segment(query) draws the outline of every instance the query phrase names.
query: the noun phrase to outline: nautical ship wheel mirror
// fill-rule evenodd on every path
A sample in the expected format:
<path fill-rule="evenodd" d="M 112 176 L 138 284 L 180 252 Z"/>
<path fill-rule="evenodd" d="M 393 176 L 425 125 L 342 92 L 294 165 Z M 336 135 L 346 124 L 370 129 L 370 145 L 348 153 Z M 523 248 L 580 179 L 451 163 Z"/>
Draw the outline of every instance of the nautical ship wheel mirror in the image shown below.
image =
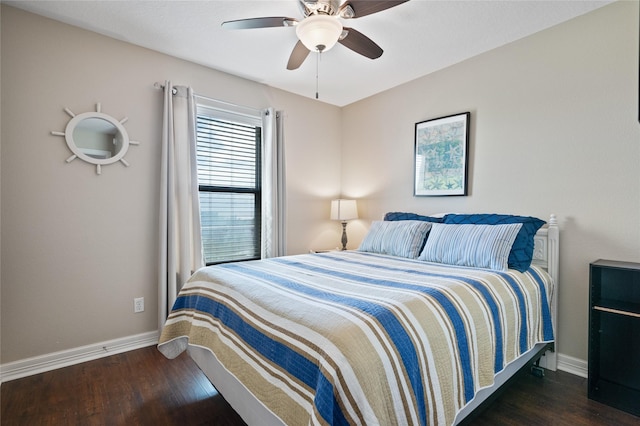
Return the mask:
<path fill-rule="evenodd" d="M 68 108 L 63 109 L 71 118 L 64 132 L 51 131 L 52 135 L 65 137 L 66 142 L 73 155 L 66 159 L 67 164 L 78 158 L 88 163 L 96 165 L 96 173 L 100 176 L 102 166 L 119 162 L 128 167 L 129 163 L 124 158 L 130 145 L 139 145 L 137 141 L 130 140 L 127 132 L 123 125 L 129 119 L 125 117 L 119 121 L 107 114 L 101 112 L 101 103 L 96 103 L 96 112 L 87 112 L 76 115 Z"/>

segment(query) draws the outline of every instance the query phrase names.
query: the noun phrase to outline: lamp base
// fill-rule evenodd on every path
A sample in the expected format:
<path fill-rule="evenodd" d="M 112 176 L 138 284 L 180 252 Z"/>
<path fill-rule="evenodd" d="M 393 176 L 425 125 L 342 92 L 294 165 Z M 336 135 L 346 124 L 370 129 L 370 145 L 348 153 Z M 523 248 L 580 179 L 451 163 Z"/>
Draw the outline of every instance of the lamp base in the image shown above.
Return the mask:
<path fill-rule="evenodd" d="M 347 250 L 346 244 L 347 246 L 347 240 L 346 227 L 347 223 L 346 221 L 342 221 L 342 228 L 343 228 L 341 241 L 342 245 L 341 251 L 342 250 Z"/>

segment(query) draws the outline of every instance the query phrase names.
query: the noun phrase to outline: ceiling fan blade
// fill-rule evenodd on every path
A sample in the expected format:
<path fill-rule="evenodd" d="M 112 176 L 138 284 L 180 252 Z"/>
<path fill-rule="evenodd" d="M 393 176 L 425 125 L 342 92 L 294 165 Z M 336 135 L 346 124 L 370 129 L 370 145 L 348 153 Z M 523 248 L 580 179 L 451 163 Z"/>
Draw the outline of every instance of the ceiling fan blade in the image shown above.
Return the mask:
<path fill-rule="evenodd" d="M 247 29 L 292 26 L 298 21 L 294 18 L 282 17 L 263 17 L 261 18 L 252 18 L 229 21 L 222 22 L 222 27 L 229 29 Z"/>
<path fill-rule="evenodd" d="M 391 8 L 408 1 L 409 0 L 389 1 L 354 0 L 347 0 L 340 8 L 340 14 L 350 6 L 353 11 L 353 16 L 342 16 L 345 18 L 357 18 L 372 14 Z"/>
<path fill-rule="evenodd" d="M 371 59 L 377 59 L 382 55 L 383 51 L 378 45 L 366 36 L 359 32 L 351 28 L 343 27 L 343 30 L 347 32 L 346 36 L 338 41 L 339 43 L 356 52 Z"/>
<path fill-rule="evenodd" d="M 298 40 L 290 56 L 287 66 L 287 70 L 294 70 L 300 67 L 307 57 L 310 52 L 304 44 L 299 40 Z"/>

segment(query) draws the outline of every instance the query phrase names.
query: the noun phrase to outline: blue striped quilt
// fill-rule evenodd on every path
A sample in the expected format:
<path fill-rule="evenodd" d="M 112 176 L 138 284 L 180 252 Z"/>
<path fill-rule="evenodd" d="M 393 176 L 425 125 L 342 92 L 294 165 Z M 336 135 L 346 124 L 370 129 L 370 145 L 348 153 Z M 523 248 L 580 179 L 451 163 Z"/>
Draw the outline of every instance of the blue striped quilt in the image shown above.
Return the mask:
<path fill-rule="evenodd" d="M 189 344 L 209 348 L 225 368 L 271 411 L 289 425 L 451 425 L 458 411 L 474 398 L 477 391 L 492 384 L 496 373 L 536 344 L 553 340 L 549 298 L 553 291 L 551 279 L 543 270 L 533 267 L 524 273 L 513 270 L 502 272 L 443 265 L 355 251 L 300 255 L 207 267 L 197 271 L 183 287 L 162 331 L 159 348 L 168 358 L 176 357 Z"/>

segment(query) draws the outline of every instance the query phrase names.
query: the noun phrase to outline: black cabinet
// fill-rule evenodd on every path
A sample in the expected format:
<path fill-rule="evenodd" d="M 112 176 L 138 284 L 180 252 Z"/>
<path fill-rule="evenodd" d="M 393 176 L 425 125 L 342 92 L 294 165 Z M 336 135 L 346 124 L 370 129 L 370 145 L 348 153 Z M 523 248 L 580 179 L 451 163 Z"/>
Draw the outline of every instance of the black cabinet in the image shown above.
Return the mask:
<path fill-rule="evenodd" d="M 590 264 L 590 303 L 589 324 L 588 397 L 592 399 L 634 414 L 640 416 L 640 264 L 636 263 L 607 260 L 599 260 Z"/>

